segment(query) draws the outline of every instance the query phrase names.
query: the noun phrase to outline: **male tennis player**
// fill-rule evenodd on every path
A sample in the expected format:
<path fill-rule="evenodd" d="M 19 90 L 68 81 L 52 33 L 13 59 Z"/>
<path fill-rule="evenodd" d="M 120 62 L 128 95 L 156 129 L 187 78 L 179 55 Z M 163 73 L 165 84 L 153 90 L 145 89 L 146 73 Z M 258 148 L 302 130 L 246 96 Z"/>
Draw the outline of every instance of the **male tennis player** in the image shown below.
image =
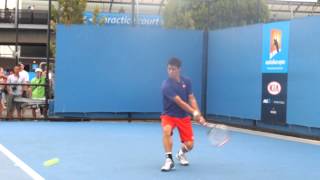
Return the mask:
<path fill-rule="evenodd" d="M 172 133 L 174 128 L 177 127 L 180 135 L 180 139 L 182 143 L 181 148 L 176 156 L 181 165 L 185 166 L 189 164 L 185 154 L 192 149 L 194 141 L 193 132 L 190 114 L 193 115 L 194 119 L 201 124 L 205 124 L 206 120 L 202 117 L 198 107 L 197 102 L 193 94 L 192 89 L 192 85 L 190 79 L 184 77 L 180 75 L 181 68 L 181 61 L 177 58 L 171 58 L 168 63 L 167 70 L 169 78 L 163 82 L 162 86 L 163 102 L 163 112 L 161 116 L 161 122 L 163 130 L 163 143 L 166 156 L 165 162 L 161 169 L 163 171 L 169 171 L 174 168 L 174 162 L 172 156 Z"/>

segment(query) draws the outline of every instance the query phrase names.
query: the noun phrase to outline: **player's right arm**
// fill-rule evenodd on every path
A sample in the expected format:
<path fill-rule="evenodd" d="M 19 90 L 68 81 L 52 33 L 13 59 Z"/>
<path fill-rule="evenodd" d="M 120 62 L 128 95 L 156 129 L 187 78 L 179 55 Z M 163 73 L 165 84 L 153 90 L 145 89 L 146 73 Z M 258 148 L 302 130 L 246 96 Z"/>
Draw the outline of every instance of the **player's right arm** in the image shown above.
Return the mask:
<path fill-rule="evenodd" d="M 175 102 L 178 106 L 186 112 L 192 114 L 196 120 L 197 119 L 201 116 L 201 113 L 195 108 L 190 105 L 182 99 L 181 98 L 174 90 L 167 85 L 164 85 L 162 91 L 163 95 Z"/>
<path fill-rule="evenodd" d="M 177 105 L 185 111 L 193 115 L 194 119 L 195 120 L 199 123 L 203 125 L 205 125 L 207 123 L 203 116 L 202 116 L 200 112 L 197 108 L 197 107 L 195 108 L 184 101 L 178 96 L 174 97 L 174 100 Z"/>
<path fill-rule="evenodd" d="M 182 109 L 187 112 L 191 114 L 195 114 L 193 113 L 197 114 L 194 112 L 198 110 L 194 108 L 180 98 L 180 96 L 176 95 L 173 99 L 176 104 Z"/>

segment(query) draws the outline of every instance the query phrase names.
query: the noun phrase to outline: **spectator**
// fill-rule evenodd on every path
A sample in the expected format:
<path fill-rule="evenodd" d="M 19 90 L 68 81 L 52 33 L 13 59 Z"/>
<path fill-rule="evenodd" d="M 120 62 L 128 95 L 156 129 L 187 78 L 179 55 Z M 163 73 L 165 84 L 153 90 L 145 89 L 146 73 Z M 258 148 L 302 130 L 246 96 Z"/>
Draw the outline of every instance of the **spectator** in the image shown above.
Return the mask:
<path fill-rule="evenodd" d="M 49 93 L 49 98 L 53 98 L 54 96 L 54 89 L 55 77 L 54 73 L 50 70 L 49 71 L 48 76 L 49 82 L 48 80 L 49 84 L 49 90 L 48 95 Z M 45 78 L 47 74 L 46 70 L 47 68 L 45 65 L 44 69 L 45 67 L 45 71 L 42 72 L 44 73 L 42 73 Z"/>
<path fill-rule="evenodd" d="M 10 10 L 7 8 L 5 8 L 5 21 L 6 23 L 10 23 L 12 19 Z"/>
<path fill-rule="evenodd" d="M 45 87 L 43 86 L 31 86 L 29 92 L 31 92 L 31 98 L 34 99 L 45 99 Z M 45 85 L 46 83 L 46 79 L 43 75 L 42 77 L 42 69 L 38 68 L 34 71 L 36 72 L 36 77 L 31 80 L 31 85 Z M 37 107 L 32 107 L 32 112 L 33 118 L 36 118 L 36 111 Z M 40 106 L 40 110 L 41 114 L 44 114 L 44 108 Z"/>
<path fill-rule="evenodd" d="M 125 13 L 125 11 L 123 7 L 120 7 L 119 11 L 117 12 L 121 13 Z"/>
<path fill-rule="evenodd" d="M 15 12 L 16 14 L 16 9 L 14 7 L 13 9 L 12 13 L 13 12 L 11 16 L 11 21 L 9 22 L 15 22 L 16 24 Z"/>
<path fill-rule="evenodd" d="M 34 5 L 30 5 L 28 8 L 30 12 L 31 18 L 30 17 L 31 23 L 32 24 L 33 24 L 34 14 Z"/>
<path fill-rule="evenodd" d="M 5 85 L 0 85 L 0 114 L 2 118 L 2 113 L 5 108 L 4 102 L 5 94 Z M 0 68 L 0 84 L 6 83 L 7 79 L 7 77 L 5 75 L 4 70 L 1 66 Z"/>
<path fill-rule="evenodd" d="M 21 84 L 25 83 L 25 78 L 21 77 L 19 71 L 20 73 L 20 67 L 18 66 L 14 66 L 13 70 L 13 74 L 9 75 L 7 79 L 7 83 L 13 85 L 8 85 L 7 88 L 8 93 L 7 98 L 7 118 L 12 119 L 13 117 L 14 110 L 16 107 L 18 118 L 21 118 L 21 108 L 20 103 L 16 103 L 14 100 L 14 98 L 19 97 L 23 96 L 22 95 L 23 90 L 21 85 L 15 85 L 17 84 Z"/>
<path fill-rule="evenodd" d="M 23 78 L 25 83 L 28 84 L 29 84 L 29 74 L 28 72 L 24 70 L 24 66 L 25 68 L 24 64 L 20 63 L 19 64 L 20 70 L 19 75 Z M 24 86 L 23 88 L 23 92 L 22 97 L 29 97 L 27 96 L 28 92 L 27 94 L 28 89 L 27 86 Z"/>

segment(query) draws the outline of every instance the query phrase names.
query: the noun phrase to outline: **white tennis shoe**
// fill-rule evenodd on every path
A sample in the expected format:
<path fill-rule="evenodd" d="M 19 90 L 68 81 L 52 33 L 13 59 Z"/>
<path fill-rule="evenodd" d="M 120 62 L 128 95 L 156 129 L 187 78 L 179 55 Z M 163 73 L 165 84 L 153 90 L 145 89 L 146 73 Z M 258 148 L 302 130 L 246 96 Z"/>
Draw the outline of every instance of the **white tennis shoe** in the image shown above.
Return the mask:
<path fill-rule="evenodd" d="M 176 157 L 182 166 L 188 166 L 189 165 L 189 161 L 187 160 L 186 155 L 185 153 L 178 153 L 176 156 Z"/>
<path fill-rule="evenodd" d="M 165 162 L 161 169 L 161 171 L 162 171 L 166 172 L 171 170 L 174 169 L 174 164 L 173 160 L 169 159 L 171 158 L 166 158 Z"/>

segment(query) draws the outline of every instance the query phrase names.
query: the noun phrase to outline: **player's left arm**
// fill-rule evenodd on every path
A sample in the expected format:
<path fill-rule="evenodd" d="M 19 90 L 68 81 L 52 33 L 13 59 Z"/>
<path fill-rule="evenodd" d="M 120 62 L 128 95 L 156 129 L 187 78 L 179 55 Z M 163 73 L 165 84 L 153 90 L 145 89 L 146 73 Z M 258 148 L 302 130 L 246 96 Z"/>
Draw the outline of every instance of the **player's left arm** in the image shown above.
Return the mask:
<path fill-rule="evenodd" d="M 199 109 L 197 101 L 194 95 L 192 94 L 194 93 L 188 95 L 188 97 L 190 106 L 199 112 L 200 114 L 197 118 L 195 118 L 196 121 L 201 124 L 204 125 L 207 123 L 204 117 L 202 116 L 200 112 L 202 112 Z"/>
<path fill-rule="evenodd" d="M 204 118 L 201 114 L 201 112 L 198 105 L 197 101 L 192 91 L 192 85 L 190 80 L 188 83 L 188 90 L 187 88 L 188 96 L 188 104 L 194 109 L 198 112 L 199 112 L 199 115 L 194 117 L 195 120 L 201 124 L 204 125 L 206 124 L 206 120 Z"/>
<path fill-rule="evenodd" d="M 197 101 L 193 94 L 194 93 L 192 93 L 188 95 L 188 98 L 190 106 L 196 110 L 200 112 Z"/>

